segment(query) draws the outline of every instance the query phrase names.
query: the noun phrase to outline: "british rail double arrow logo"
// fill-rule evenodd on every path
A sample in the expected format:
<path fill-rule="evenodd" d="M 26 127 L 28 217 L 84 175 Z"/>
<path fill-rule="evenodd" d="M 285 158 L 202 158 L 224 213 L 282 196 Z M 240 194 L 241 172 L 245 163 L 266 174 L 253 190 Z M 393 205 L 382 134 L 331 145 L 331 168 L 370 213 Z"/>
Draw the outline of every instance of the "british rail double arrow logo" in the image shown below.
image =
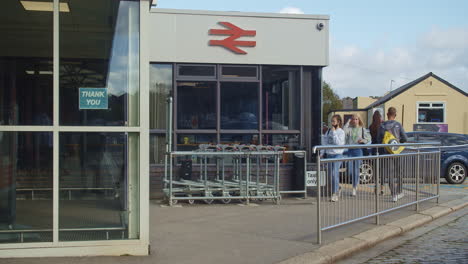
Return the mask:
<path fill-rule="evenodd" d="M 209 32 L 210 35 L 226 35 L 230 36 L 221 40 L 210 40 L 209 43 L 212 46 L 222 46 L 230 50 L 235 53 L 240 54 L 246 54 L 248 53 L 238 47 L 256 47 L 256 41 L 246 41 L 236 40 L 240 37 L 247 36 L 256 36 L 256 30 L 245 30 L 238 27 L 228 22 L 220 22 L 218 23 L 229 29 L 210 29 Z"/>

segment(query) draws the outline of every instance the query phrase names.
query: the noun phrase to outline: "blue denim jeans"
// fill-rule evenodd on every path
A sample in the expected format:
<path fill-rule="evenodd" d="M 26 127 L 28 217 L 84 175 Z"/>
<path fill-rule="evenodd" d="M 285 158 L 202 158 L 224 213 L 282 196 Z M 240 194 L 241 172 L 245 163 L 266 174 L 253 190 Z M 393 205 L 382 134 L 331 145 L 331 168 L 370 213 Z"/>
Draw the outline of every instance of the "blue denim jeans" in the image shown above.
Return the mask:
<path fill-rule="evenodd" d="M 353 188 L 356 188 L 359 183 L 360 167 L 362 163 L 362 160 L 354 160 L 348 162 L 348 168 L 351 179 L 352 180 Z M 362 149 L 349 149 L 348 152 L 348 156 L 351 157 L 362 157 L 363 153 Z"/>
<path fill-rule="evenodd" d="M 328 172 L 330 176 L 331 182 L 331 186 L 332 194 L 336 194 L 338 192 L 339 186 L 339 169 L 342 163 L 342 161 L 337 161 L 339 162 L 332 162 L 328 163 Z M 343 158 L 343 154 L 327 154 L 327 158 L 331 158 L 329 159 L 336 158 Z"/>

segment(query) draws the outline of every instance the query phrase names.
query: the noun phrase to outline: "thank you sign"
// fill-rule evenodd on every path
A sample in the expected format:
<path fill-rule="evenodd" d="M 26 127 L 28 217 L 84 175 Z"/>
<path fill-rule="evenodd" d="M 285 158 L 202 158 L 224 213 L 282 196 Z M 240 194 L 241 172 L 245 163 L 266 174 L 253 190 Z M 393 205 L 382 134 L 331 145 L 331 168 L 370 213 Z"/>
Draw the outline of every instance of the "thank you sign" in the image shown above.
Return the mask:
<path fill-rule="evenodd" d="M 108 109 L 108 99 L 107 88 L 79 88 L 79 109 Z"/>

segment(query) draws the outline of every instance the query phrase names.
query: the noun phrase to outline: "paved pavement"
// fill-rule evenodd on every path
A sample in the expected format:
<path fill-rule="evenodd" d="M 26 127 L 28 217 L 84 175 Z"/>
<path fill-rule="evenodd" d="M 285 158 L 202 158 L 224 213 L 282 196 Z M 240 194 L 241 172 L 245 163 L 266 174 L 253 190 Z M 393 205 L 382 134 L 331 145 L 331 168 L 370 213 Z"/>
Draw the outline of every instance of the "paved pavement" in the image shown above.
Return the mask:
<path fill-rule="evenodd" d="M 206 264 L 215 263 L 232 264 L 245 263 L 277 263 L 298 256 L 304 256 L 305 262 L 293 262 L 297 263 L 308 263 L 316 258 L 306 255 L 315 250 L 323 250 L 322 254 L 330 254 L 334 252 L 326 252 L 328 244 L 335 242 L 328 251 L 337 251 L 340 243 L 347 247 L 346 242 L 360 241 L 357 246 L 367 247 L 374 242 L 356 238 L 363 232 L 376 227 L 373 219 L 367 220 L 327 231 L 323 233 L 323 246 L 316 245 L 315 204 L 315 198 L 305 199 L 291 199 L 283 200 L 281 205 L 277 205 L 267 202 L 257 205 L 242 206 L 237 204 L 221 205 L 184 205 L 180 207 L 168 207 L 162 206 L 156 201 L 151 201 L 150 214 L 151 219 L 150 223 L 151 255 L 143 257 L 100 257 L 66 258 L 18 259 L 3 259 L 1 264 L 40 263 L 94 263 L 98 264 L 135 263 L 176 263 L 180 264 L 189 263 L 202 263 Z M 414 215 L 414 207 L 409 207 L 404 209 L 387 214 L 381 217 L 381 225 L 394 224 L 394 226 L 381 226 L 389 230 L 404 230 L 396 220 Z M 463 198 L 468 195 L 468 191 L 462 188 L 444 188 L 440 189 L 442 194 L 441 203 Z M 421 206 L 421 210 L 430 209 L 425 215 L 419 215 L 424 221 L 433 219 L 430 215 L 442 215 L 445 211 L 441 213 L 436 210 L 432 212 L 430 208 L 435 205 L 435 201 L 426 201 Z M 410 222 L 418 223 L 410 218 Z M 450 207 L 444 207 L 450 212 Z"/>

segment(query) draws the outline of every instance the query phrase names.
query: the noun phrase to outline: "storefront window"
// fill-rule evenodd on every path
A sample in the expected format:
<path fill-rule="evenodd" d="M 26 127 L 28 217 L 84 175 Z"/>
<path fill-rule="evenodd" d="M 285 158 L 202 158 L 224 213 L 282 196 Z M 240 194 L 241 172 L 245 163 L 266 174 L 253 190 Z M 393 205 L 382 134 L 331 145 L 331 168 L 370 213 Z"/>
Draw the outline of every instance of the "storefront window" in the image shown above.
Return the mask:
<path fill-rule="evenodd" d="M 178 65 L 178 77 L 186 77 L 184 78 L 191 77 L 196 77 L 215 78 L 216 76 L 216 69 L 215 65 Z"/>
<path fill-rule="evenodd" d="M 263 144 L 266 145 L 283 146 L 287 148 L 287 150 L 292 150 L 297 149 L 298 146 L 299 148 L 299 135 L 295 134 L 266 134 L 264 135 L 263 136 Z"/>
<path fill-rule="evenodd" d="M 138 110 L 139 102 L 139 3 L 135 1 L 120 1 L 108 0 L 96 1 L 91 4 L 82 4 L 80 0 L 71 0 L 67 2 L 73 11 L 60 14 L 60 125 L 115 126 L 137 126 L 139 122 Z M 80 92 L 80 88 L 88 88 L 92 91 L 107 92 L 98 97 L 87 97 Z M 90 98 L 100 101 L 89 101 L 89 106 L 80 102 L 80 98 L 86 102 Z"/>
<path fill-rule="evenodd" d="M 180 129 L 216 129 L 216 82 L 177 82 L 177 127 Z"/>
<path fill-rule="evenodd" d="M 166 151 L 165 139 L 165 135 L 159 134 L 151 134 L 150 139 L 150 163 L 155 164 L 163 164 L 165 159 L 164 160 L 164 156 Z"/>
<path fill-rule="evenodd" d="M 138 211 L 138 201 L 133 201 L 131 196 L 135 194 L 136 182 L 138 178 L 138 172 L 131 172 L 137 162 L 134 158 L 135 154 L 132 150 L 138 142 L 133 134 L 121 133 L 73 133 L 61 133 L 60 138 L 60 191 L 61 199 L 59 204 L 60 218 L 60 229 L 59 236 L 62 241 L 121 239 L 135 238 L 135 233 L 130 230 L 129 220 L 132 210 Z"/>
<path fill-rule="evenodd" d="M 50 242 L 52 242 L 53 212 L 52 189 L 53 185 L 52 140 L 52 132 L 0 132 L 0 243 Z"/>
<path fill-rule="evenodd" d="M 167 120 L 167 99 L 172 93 L 173 74 L 172 69 L 172 64 L 151 64 L 150 67 L 150 129 L 165 129 Z"/>
<path fill-rule="evenodd" d="M 253 78 L 257 78 L 257 67 L 255 66 L 232 66 L 224 65 L 221 67 L 222 71 L 222 77 L 225 78 L 236 78 L 240 77 Z"/>
<path fill-rule="evenodd" d="M 299 67 L 279 66 L 264 66 L 262 75 L 263 95 L 262 93 L 263 103 L 263 129 L 272 130 L 299 130 L 300 128 L 300 82 L 300 71 Z"/>
<path fill-rule="evenodd" d="M 246 144 L 250 145 L 250 144 L 254 145 L 258 145 L 259 143 L 259 136 L 256 134 L 221 134 L 221 143 L 224 144 Z"/>
<path fill-rule="evenodd" d="M 216 139 L 216 135 L 210 134 L 179 134 L 177 137 L 177 150 L 180 151 L 189 151 L 198 149 L 200 144 L 216 144 L 217 140 Z"/>
<path fill-rule="evenodd" d="M 443 123 L 445 122 L 444 115 L 445 109 L 445 105 L 444 103 L 436 102 L 429 102 L 425 103 L 418 103 L 418 123 Z"/>
<path fill-rule="evenodd" d="M 258 83 L 244 82 L 221 82 L 221 129 L 258 129 Z"/>
<path fill-rule="evenodd" d="M 53 119 L 53 77 L 52 73 L 53 37 L 53 25 L 52 12 L 36 12 L 24 9 L 20 1 L 4 0 L 0 9 L 0 33 L 2 37 L 0 41 L 0 125 L 52 125 Z"/>

